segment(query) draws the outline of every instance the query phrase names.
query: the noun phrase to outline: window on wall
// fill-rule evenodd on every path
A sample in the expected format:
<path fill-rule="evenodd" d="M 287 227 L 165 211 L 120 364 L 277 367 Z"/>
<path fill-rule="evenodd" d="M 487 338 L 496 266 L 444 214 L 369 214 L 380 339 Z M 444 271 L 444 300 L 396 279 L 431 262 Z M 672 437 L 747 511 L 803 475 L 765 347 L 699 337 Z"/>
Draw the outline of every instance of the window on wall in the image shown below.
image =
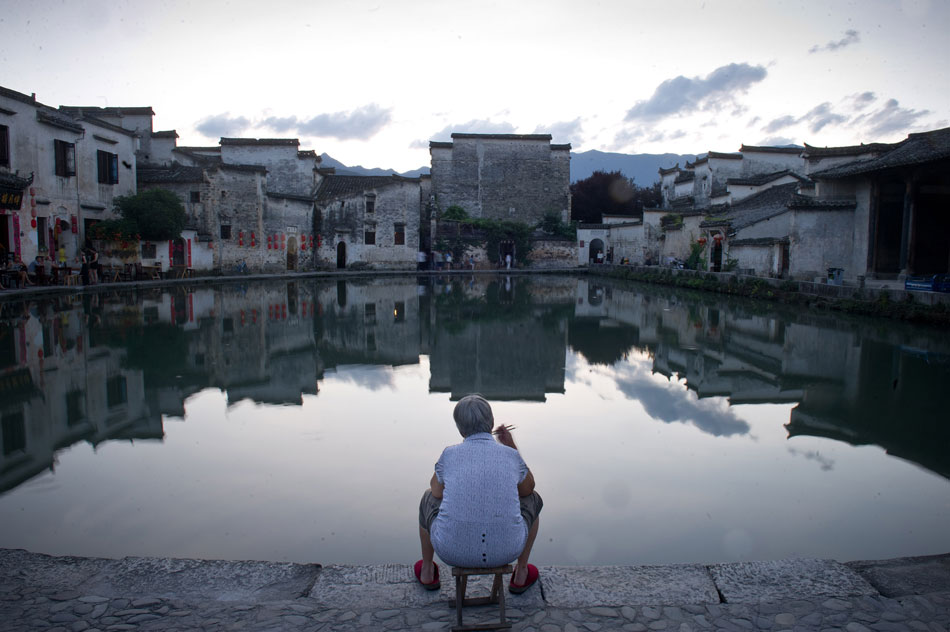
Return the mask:
<path fill-rule="evenodd" d="M 107 397 L 107 407 L 112 408 L 127 403 L 127 386 L 125 377 L 120 375 L 108 379 L 106 383 Z"/>
<path fill-rule="evenodd" d="M 190 202 L 193 203 L 197 203 L 201 201 L 201 196 L 200 191 L 191 191 L 190 194 Z"/>
<path fill-rule="evenodd" d="M 118 183 L 118 155 L 98 149 L 97 154 L 98 176 L 98 182 L 105 184 L 114 184 Z"/>
<path fill-rule="evenodd" d="M 405 245 L 405 224 L 394 224 L 394 245 Z"/>
<path fill-rule="evenodd" d="M 231 225 L 225 224 L 220 225 L 220 239 L 231 239 Z"/>
<path fill-rule="evenodd" d="M 376 234 L 374 229 L 367 229 L 364 233 L 364 244 L 369 245 L 376 245 Z"/>
<path fill-rule="evenodd" d="M 376 200 L 375 196 L 367 196 L 365 200 L 366 208 L 366 213 L 375 213 L 375 204 Z"/>
<path fill-rule="evenodd" d="M 10 166 L 9 128 L 6 126 L 0 125 L 0 166 Z"/>
<path fill-rule="evenodd" d="M 65 397 L 67 417 L 67 426 L 73 427 L 85 421 L 84 404 L 84 392 L 80 390 L 74 390 L 66 393 Z"/>
<path fill-rule="evenodd" d="M 54 140 L 54 149 L 55 171 L 56 175 L 66 177 L 76 175 L 75 156 L 75 144 L 60 140 Z"/>
<path fill-rule="evenodd" d="M 155 259 L 157 255 L 156 244 L 152 243 L 143 243 L 141 249 L 142 255 L 142 259 Z"/>
<path fill-rule="evenodd" d="M 24 413 L 22 411 L 12 414 L 5 414 L 2 419 L 3 455 L 8 456 L 16 452 L 25 451 L 26 445 L 26 430 Z"/>

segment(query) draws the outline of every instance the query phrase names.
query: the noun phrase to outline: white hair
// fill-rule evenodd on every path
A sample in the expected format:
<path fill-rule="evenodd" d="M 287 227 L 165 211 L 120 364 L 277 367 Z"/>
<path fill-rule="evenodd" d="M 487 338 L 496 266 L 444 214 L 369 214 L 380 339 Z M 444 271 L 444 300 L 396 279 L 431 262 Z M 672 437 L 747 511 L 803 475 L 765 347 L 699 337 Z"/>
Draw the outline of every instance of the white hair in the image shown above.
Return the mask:
<path fill-rule="evenodd" d="M 462 437 L 467 437 L 473 434 L 492 431 L 494 424 L 493 414 L 488 401 L 478 394 L 472 394 L 461 399 L 454 409 L 453 416 L 457 427 Z"/>

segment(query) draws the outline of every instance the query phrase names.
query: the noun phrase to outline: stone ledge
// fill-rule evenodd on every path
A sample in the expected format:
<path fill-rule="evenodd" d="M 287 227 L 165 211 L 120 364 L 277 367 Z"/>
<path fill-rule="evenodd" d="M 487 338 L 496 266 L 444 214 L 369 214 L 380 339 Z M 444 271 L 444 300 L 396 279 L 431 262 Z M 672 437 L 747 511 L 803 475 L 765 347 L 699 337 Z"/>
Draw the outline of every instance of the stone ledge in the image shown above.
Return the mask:
<path fill-rule="evenodd" d="M 708 568 L 725 603 L 759 603 L 798 599 L 874 595 L 879 594 L 866 580 L 849 568 L 833 560 L 804 559 L 760 561 L 713 565 Z"/>

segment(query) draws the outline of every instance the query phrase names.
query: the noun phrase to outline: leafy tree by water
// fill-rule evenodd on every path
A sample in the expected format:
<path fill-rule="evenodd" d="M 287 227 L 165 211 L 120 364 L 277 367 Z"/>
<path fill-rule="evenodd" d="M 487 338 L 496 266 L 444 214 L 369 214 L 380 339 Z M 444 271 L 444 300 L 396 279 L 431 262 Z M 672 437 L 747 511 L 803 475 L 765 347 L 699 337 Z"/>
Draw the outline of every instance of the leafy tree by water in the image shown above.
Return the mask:
<path fill-rule="evenodd" d="M 625 177 L 620 171 L 607 172 L 595 171 L 592 175 L 571 185 L 572 201 L 571 220 L 584 223 L 601 223 L 603 214 L 620 215 L 628 215 L 632 217 L 642 217 L 643 208 L 651 208 L 659 206 L 661 199 L 659 183 L 644 187 L 637 186 L 633 179 Z"/>
<path fill-rule="evenodd" d="M 180 237 L 186 223 L 186 212 L 180 200 L 173 192 L 163 189 L 150 189 L 134 195 L 117 197 L 114 201 L 115 208 L 120 215 L 119 219 L 105 220 L 96 224 L 91 230 L 92 237 L 99 239 L 124 240 L 142 240 L 160 241 L 176 239 Z"/>

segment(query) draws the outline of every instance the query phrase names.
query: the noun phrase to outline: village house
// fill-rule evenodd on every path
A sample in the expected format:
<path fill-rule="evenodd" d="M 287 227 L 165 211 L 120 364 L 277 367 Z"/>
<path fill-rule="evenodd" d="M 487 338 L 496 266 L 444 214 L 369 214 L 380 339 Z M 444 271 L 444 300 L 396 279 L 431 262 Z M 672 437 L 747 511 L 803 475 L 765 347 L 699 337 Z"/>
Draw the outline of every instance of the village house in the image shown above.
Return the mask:
<path fill-rule="evenodd" d="M 421 184 L 419 178 L 407 178 L 396 175 L 388 176 L 362 176 L 319 173 L 320 183 L 315 194 L 315 231 L 318 235 L 316 255 L 322 261 L 335 261 L 335 268 L 347 268 L 358 262 L 369 267 L 397 269 L 415 269 L 420 243 Z"/>
<path fill-rule="evenodd" d="M 950 169 L 950 127 L 912 135 L 897 143 L 845 148 L 821 148 L 806 146 L 805 155 L 809 165 L 809 177 L 815 181 L 816 199 L 829 202 L 844 201 L 854 205 L 851 238 L 853 244 L 850 260 L 844 263 L 845 277 L 901 278 L 910 275 L 929 275 L 950 272 Z"/>
<path fill-rule="evenodd" d="M 800 149 L 743 146 L 739 158 L 725 158 L 748 166 L 743 173 L 727 168 L 728 177 L 705 175 L 717 194 L 705 196 L 701 186 L 703 159 L 688 164 L 689 169 L 660 169 L 664 192 L 664 209 L 645 209 L 642 220 L 606 218 L 601 225 L 582 225 L 578 231 L 580 263 L 588 262 L 596 249 L 613 250 L 614 258 L 628 258 L 631 263 L 667 263 L 675 259 L 686 259 L 695 248 L 700 250 L 700 264 L 713 271 L 736 270 L 758 275 L 785 278 L 860 282 L 865 278 L 905 278 L 911 275 L 930 275 L 950 272 L 950 220 L 944 210 L 950 194 L 950 128 L 915 134 L 900 142 L 824 148 L 808 145 Z M 725 155 L 710 155 L 709 164 Z M 716 188 L 724 180 L 724 191 Z"/>
<path fill-rule="evenodd" d="M 0 87 L 0 254 L 17 257 L 28 263 L 39 254 L 51 256 L 58 261 L 61 249 L 69 265 L 75 264 L 89 228 L 100 220 L 113 218 L 113 201 L 116 197 L 136 193 L 136 134 L 95 116 L 52 108 L 37 101 L 36 97 Z"/>
<path fill-rule="evenodd" d="M 152 133 L 151 158 L 138 169 L 141 188 L 164 188 L 174 191 L 185 205 L 188 223 L 181 239 L 167 245 L 161 244 L 153 254 L 149 244 L 143 245 L 143 256 L 155 254 L 159 265 L 185 265 L 190 268 L 227 270 L 243 269 L 272 271 L 311 269 L 314 264 L 312 253 L 314 245 L 312 192 L 319 158 L 313 150 L 300 151 L 298 139 L 264 139 L 222 138 L 218 147 L 175 147 L 175 132 Z"/>
<path fill-rule="evenodd" d="M 583 265 L 598 261 L 598 253 L 603 253 L 602 260 L 623 261 L 639 264 L 670 264 L 687 260 L 696 244 L 711 246 L 703 249 L 703 261 L 711 269 L 720 270 L 727 260 L 722 257 L 722 235 L 710 225 L 703 225 L 709 216 L 720 217 L 727 213 L 732 205 L 776 186 L 807 181 L 801 147 L 770 147 L 742 145 L 737 153 L 710 152 L 685 165 L 659 170 L 662 200 L 659 208 L 644 209 L 642 218 L 620 217 L 605 217 L 601 225 L 583 224 L 578 229 L 578 264 Z"/>

